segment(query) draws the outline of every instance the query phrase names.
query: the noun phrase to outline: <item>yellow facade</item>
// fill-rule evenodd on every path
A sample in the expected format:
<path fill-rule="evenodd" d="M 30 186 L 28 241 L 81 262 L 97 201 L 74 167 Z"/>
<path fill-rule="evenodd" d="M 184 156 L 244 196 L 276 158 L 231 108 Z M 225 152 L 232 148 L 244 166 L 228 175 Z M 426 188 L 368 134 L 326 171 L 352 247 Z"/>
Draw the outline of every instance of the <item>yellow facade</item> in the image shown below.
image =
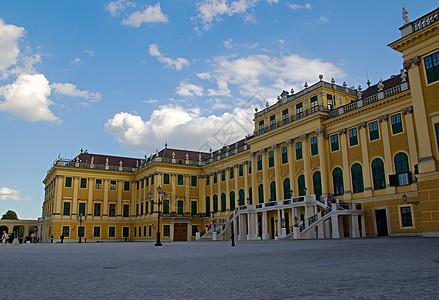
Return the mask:
<path fill-rule="evenodd" d="M 157 207 L 151 210 L 151 202 L 160 199 L 156 188 L 160 186 L 168 194 L 161 208 L 162 215 L 160 229 L 164 240 L 191 240 L 215 219 L 226 218 L 239 206 L 267 203 L 298 196 L 316 195 L 324 198 L 331 194 L 345 203 L 361 204 L 365 217 L 361 235 L 406 235 L 439 236 L 439 172 L 437 164 L 439 156 L 439 101 L 439 65 L 429 65 L 431 57 L 439 59 L 439 22 L 420 22 L 438 14 L 437 10 L 400 28 L 403 37 L 388 45 L 403 54 L 405 70 L 394 76 L 362 90 L 324 81 L 322 76 L 318 82 L 296 93 L 284 91 L 278 98 L 278 102 L 254 114 L 254 135 L 210 153 L 165 148 L 151 157 L 143 159 L 123 158 L 82 153 L 72 160 L 58 160 L 45 177 L 46 193 L 41 220 L 42 239 L 46 240 L 53 234 L 55 238 L 68 231 L 67 240 L 77 240 L 79 227 L 77 216 L 85 206 L 85 238 L 92 241 L 111 240 L 123 240 L 126 234 L 130 240 L 155 239 L 157 228 Z M 303 207 L 281 216 L 279 210 L 268 211 L 267 215 L 255 214 L 256 235 L 265 238 L 272 237 L 278 230 L 298 222 L 293 216 L 303 220 L 311 216 Z M 347 220 L 351 216 L 342 216 L 340 226 L 343 236 L 350 235 Z M 287 225 L 275 227 L 275 221 L 286 220 Z M 93 159 L 106 159 L 107 163 L 93 164 Z M 249 237 L 255 230 L 247 229 Z M 124 166 L 126 160 L 131 166 Z"/>

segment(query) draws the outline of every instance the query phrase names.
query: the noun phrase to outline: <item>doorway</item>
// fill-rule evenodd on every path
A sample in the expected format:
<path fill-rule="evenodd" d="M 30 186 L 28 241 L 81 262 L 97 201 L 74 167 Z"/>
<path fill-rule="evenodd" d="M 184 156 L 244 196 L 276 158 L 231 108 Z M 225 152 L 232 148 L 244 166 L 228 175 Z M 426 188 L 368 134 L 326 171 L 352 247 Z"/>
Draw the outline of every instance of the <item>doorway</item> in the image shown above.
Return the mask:
<path fill-rule="evenodd" d="M 387 217 L 386 209 L 377 209 L 379 210 L 375 210 L 375 214 L 377 231 L 377 235 L 380 236 L 388 236 L 388 232 Z"/>
<path fill-rule="evenodd" d="M 187 224 L 185 223 L 175 223 L 174 226 L 174 237 L 173 241 L 187 241 Z"/>

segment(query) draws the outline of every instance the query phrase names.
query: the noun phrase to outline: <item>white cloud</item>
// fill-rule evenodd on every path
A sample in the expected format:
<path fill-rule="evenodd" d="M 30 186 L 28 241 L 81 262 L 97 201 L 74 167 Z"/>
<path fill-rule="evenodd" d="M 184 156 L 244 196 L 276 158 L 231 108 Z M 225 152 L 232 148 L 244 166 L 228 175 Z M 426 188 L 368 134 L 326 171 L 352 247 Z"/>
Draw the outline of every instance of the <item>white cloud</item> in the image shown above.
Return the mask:
<path fill-rule="evenodd" d="M 150 44 L 149 49 L 148 51 L 151 56 L 157 57 L 157 58 L 160 62 L 165 64 L 167 67 L 176 69 L 177 70 L 183 70 L 181 69 L 185 66 L 189 66 L 190 65 L 189 61 L 185 58 L 180 58 L 172 59 L 168 57 L 165 57 L 163 54 L 162 55 L 158 49 L 158 45 L 156 44 Z"/>
<path fill-rule="evenodd" d="M 0 88 L 0 96 L 3 96 L 4 101 L 0 102 L 0 110 L 8 112 L 13 115 L 20 117 L 27 121 L 41 121 L 60 122 L 61 120 L 52 113 L 48 107 L 54 103 L 49 98 L 51 91 L 48 81 L 43 74 L 23 74 L 25 73 L 19 75 L 15 82 Z"/>
<path fill-rule="evenodd" d="M 291 9 L 295 10 L 300 9 L 311 9 L 311 5 L 310 3 L 306 3 L 303 5 L 301 5 L 293 3 L 289 3 L 287 4 Z"/>
<path fill-rule="evenodd" d="M 178 148 L 207 151 L 211 147 L 214 149 L 226 144 L 234 142 L 242 138 L 253 130 L 252 119 L 252 111 L 248 109 L 235 108 L 232 113 L 225 113 L 219 116 L 211 115 L 206 117 L 202 116 L 200 108 L 190 109 L 184 109 L 178 106 L 164 106 L 157 110 L 154 110 L 148 121 L 144 121 L 141 117 L 124 112 L 118 113 L 108 120 L 105 126 L 106 132 L 112 135 L 121 143 L 134 151 L 139 151 L 150 152 L 154 151 L 151 145 L 158 145 L 167 140 L 170 145 Z"/>
<path fill-rule="evenodd" d="M 199 97 L 203 96 L 203 88 L 204 87 L 192 84 L 191 84 L 185 81 L 182 81 L 176 90 L 176 93 L 181 96 L 192 97 L 196 96 Z"/>
<path fill-rule="evenodd" d="M 158 102 L 158 100 L 154 99 L 151 99 L 147 100 L 142 100 L 141 102 L 149 104 L 154 104 Z"/>
<path fill-rule="evenodd" d="M 94 93 L 87 90 L 81 90 L 77 88 L 78 87 L 70 83 L 53 83 L 52 82 L 51 87 L 54 91 L 57 94 L 69 96 L 82 98 L 85 99 L 90 100 L 90 102 L 95 102 L 101 99 L 101 94 L 99 93 Z"/>
<path fill-rule="evenodd" d="M 126 0 L 117 0 L 119 1 L 114 1 L 109 3 L 105 8 L 105 9 L 109 11 L 112 16 L 116 16 L 121 12 L 125 10 L 129 7 L 135 7 L 135 5 L 133 2 Z"/>
<path fill-rule="evenodd" d="M 250 8 L 254 7 L 259 0 L 239 0 L 235 1 L 219 0 L 204 0 L 204 1 L 197 3 L 197 7 L 198 13 L 197 17 L 203 21 L 204 25 L 204 29 L 206 30 L 210 29 L 214 20 L 220 20 L 222 15 L 226 15 L 231 16 L 235 14 L 244 14 L 245 21 L 255 22 L 255 17 L 247 13 Z M 271 4 L 278 3 L 278 0 L 264 0 Z"/>
<path fill-rule="evenodd" d="M 233 47 L 233 40 L 230 38 L 228 38 L 228 39 L 224 41 L 224 47 L 228 49 L 232 49 Z"/>
<path fill-rule="evenodd" d="M 128 18 L 123 20 L 122 23 L 124 25 L 136 27 L 140 27 L 144 23 L 151 23 L 164 22 L 164 23 L 168 22 L 168 16 L 164 14 L 161 10 L 160 3 L 155 4 L 157 5 L 152 6 L 148 6 L 142 11 L 137 11 L 131 14 Z"/>
<path fill-rule="evenodd" d="M 209 80 L 211 79 L 211 75 L 209 73 L 205 72 L 201 73 L 198 73 L 197 76 L 198 77 L 201 79 Z"/>
<path fill-rule="evenodd" d="M 81 59 L 78 57 L 76 58 L 72 61 L 73 64 L 77 64 L 77 65 L 81 64 Z"/>
<path fill-rule="evenodd" d="M 28 197 L 21 198 L 19 191 L 10 189 L 11 188 L 4 187 L 2 188 L 0 188 L 0 200 L 6 201 L 11 200 L 19 202 L 24 201 L 30 201 L 31 199 L 32 198 Z"/>
<path fill-rule="evenodd" d="M 83 52 L 87 54 L 91 57 L 95 56 L 94 55 L 94 51 L 92 50 L 91 50 L 88 49 Z"/>
<path fill-rule="evenodd" d="M 18 40 L 24 35 L 25 31 L 23 27 L 18 27 L 14 25 L 4 24 L 4 20 L 0 19 L 0 71 L 6 69 L 12 65 L 16 64 L 18 55 L 19 55 L 20 51 L 18 47 Z"/>
<path fill-rule="evenodd" d="M 329 18 L 328 20 L 328 17 L 322 15 L 321 17 L 320 15 L 319 22 L 322 23 L 328 22 Z"/>

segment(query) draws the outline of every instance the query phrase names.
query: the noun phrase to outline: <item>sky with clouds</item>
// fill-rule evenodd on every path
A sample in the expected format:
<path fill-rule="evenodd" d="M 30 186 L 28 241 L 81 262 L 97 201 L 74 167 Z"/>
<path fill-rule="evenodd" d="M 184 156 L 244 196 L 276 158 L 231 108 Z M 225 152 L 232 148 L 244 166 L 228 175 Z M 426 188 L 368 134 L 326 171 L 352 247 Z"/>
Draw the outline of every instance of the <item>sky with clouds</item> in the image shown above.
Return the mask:
<path fill-rule="evenodd" d="M 401 55 L 385 46 L 401 37 L 398 28 L 402 25 L 401 10 L 405 5 L 411 21 L 438 7 L 428 0 L 382 1 L 206 0 L 144 1 L 136 0 L 89 1 L 85 4 L 74 1 L 18 1 L 0 0 L 0 140 L 0 214 L 13 208 L 21 219 L 40 217 L 44 188 L 42 181 L 56 157 L 73 158 L 83 148 L 92 153 L 137 157 L 149 156 L 166 143 L 173 148 L 207 151 L 238 140 L 251 133 L 254 109 L 264 107 L 267 102 L 271 104 L 283 90 L 301 90 L 305 82 L 312 84 L 318 81 L 318 75 L 322 74 L 327 82 L 334 78 L 339 85 L 345 80 L 349 86 L 365 86 L 368 77 L 373 84 L 398 72 L 402 67 Z"/>

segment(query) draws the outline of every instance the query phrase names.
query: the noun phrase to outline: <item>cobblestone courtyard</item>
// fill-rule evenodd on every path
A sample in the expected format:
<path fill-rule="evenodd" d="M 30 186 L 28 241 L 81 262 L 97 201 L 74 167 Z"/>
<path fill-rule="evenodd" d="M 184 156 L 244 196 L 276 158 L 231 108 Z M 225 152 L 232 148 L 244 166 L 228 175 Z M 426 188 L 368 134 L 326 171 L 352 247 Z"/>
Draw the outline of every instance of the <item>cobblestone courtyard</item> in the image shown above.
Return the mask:
<path fill-rule="evenodd" d="M 439 259 L 439 239 L 403 238 L 369 238 L 365 239 L 318 240 L 298 241 L 291 240 L 275 241 L 239 241 L 235 248 L 230 247 L 230 242 L 186 242 L 164 243 L 163 247 L 155 247 L 153 242 L 65 244 L 26 244 L 18 246 L 10 245 L 0 247 L 1 258 L 0 265 L 2 271 L 1 284 L 4 288 L 1 298 L 11 299 L 74 298 L 78 299 L 135 298 L 145 299 L 164 298 L 206 299 L 253 298 L 258 299 L 349 298 L 372 299 L 439 299 L 439 263 L 433 261 Z"/>

